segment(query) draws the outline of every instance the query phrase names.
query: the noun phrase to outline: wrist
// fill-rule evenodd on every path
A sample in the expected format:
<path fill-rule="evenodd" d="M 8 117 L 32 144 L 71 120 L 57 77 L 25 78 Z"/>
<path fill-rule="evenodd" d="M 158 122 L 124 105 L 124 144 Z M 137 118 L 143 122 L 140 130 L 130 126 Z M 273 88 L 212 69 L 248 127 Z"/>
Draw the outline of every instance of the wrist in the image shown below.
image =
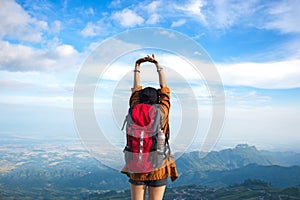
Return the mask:
<path fill-rule="evenodd" d="M 155 64 L 157 69 L 158 69 L 162 68 L 158 62 L 156 63 Z"/>
<path fill-rule="evenodd" d="M 161 67 L 157 67 L 157 72 L 159 72 L 163 70 L 163 68 Z"/>

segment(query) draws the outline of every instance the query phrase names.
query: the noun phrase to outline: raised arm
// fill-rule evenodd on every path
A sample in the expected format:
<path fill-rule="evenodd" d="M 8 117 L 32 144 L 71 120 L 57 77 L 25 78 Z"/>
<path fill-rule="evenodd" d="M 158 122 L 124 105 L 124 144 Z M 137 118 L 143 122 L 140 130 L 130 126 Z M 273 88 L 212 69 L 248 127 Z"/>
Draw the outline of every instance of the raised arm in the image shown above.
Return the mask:
<path fill-rule="evenodd" d="M 158 61 L 155 57 L 153 53 L 152 56 L 147 55 L 149 56 L 147 56 L 147 61 L 154 63 L 156 66 L 159 77 L 159 83 L 161 88 L 167 87 L 167 84 L 165 74 L 162 67 L 161 67 L 159 62 Z"/>
<path fill-rule="evenodd" d="M 135 64 L 134 75 L 133 90 L 135 90 L 140 84 L 140 62 L 137 62 L 141 59 L 137 60 Z"/>
<path fill-rule="evenodd" d="M 139 97 L 139 93 L 142 87 L 140 85 L 140 64 L 147 61 L 146 58 L 147 57 L 145 57 L 137 60 L 135 64 L 135 69 L 133 70 L 134 74 L 134 79 L 133 83 L 132 94 L 129 101 L 129 105 L 132 106 L 133 106 L 139 103 L 140 102 Z"/>
<path fill-rule="evenodd" d="M 153 53 L 152 56 L 149 56 L 149 55 L 146 57 L 138 59 L 135 64 L 134 75 L 133 91 L 140 86 L 140 64 L 144 62 L 149 62 L 154 63 L 157 69 L 157 70 L 159 77 L 159 83 L 161 88 L 167 87 L 167 84 L 165 74 L 162 67 L 161 67 L 159 62 L 158 61 L 155 57 Z"/>
<path fill-rule="evenodd" d="M 159 81 L 161 89 L 162 88 L 167 87 L 167 84 L 165 74 L 162 67 L 159 66 L 161 65 L 157 62 L 156 64 L 157 70 L 159 77 Z"/>

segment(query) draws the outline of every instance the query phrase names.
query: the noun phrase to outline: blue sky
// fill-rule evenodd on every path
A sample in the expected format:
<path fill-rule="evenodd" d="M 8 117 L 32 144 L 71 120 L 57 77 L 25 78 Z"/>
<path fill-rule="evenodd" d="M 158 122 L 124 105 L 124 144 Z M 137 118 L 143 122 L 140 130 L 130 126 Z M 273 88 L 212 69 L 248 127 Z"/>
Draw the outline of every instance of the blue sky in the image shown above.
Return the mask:
<path fill-rule="evenodd" d="M 298 149 L 300 124 L 298 122 L 300 118 L 300 28 L 297 21 L 300 17 L 300 0 L 269 0 L 265 1 L 255 0 L 244 1 L 232 0 L 212 0 L 176 1 L 169 2 L 165 0 L 143 1 L 97 1 L 89 0 L 85 1 L 15 0 L 2 0 L 0 10 L 0 109 L 0 134 L 4 137 L 11 135 L 26 137 L 53 138 L 64 138 L 77 137 L 72 108 L 73 90 L 78 73 L 86 59 L 101 42 L 122 32 L 145 27 L 160 27 L 176 31 L 185 35 L 201 45 L 213 61 L 223 82 L 226 96 L 226 118 L 219 143 L 220 147 L 242 142 L 253 144 L 261 148 Z M 168 61 L 166 55 L 162 54 L 159 58 L 167 65 L 173 63 Z M 133 64 L 134 57 L 131 64 L 127 58 L 126 66 Z"/>

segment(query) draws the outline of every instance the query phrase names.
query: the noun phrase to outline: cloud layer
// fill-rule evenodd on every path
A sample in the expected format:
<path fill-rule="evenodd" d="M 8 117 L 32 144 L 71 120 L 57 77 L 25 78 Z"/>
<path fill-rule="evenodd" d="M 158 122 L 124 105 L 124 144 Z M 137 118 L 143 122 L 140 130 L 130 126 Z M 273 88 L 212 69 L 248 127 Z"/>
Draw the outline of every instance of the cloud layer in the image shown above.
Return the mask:
<path fill-rule="evenodd" d="M 73 46 L 69 45 L 59 45 L 53 48 L 43 50 L 34 48 L 20 44 L 11 44 L 6 41 L 0 41 L 0 70 L 13 71 L 52 71 L 66 69 L 73 69 L 78 66 L 78 53 Z"/>
<path fill-rule="evenodd" d="M 234 86 L 242 86 L 258 88 L 271 89 L 277 89 L 300 88 L 300 60 L 291 60 L 289 61 L 276 62 L 260 63 L 241 63 L 229 65 L 217 65 L 221 76 L 225 85 Z"/>
<path fill-rule="evenodd" d="M 300 0 L 290 0 L 263 1 L 255 0 L 196 0 L 178 1 L 159 0 L 125 1 L 118 0 L 106 1 L 85 1 L 81 3 L 74 1 L 66 1 L 1 0 L 0 13 L 0 104 L 2 112 L 0 116 L 2 124 L 0 132 L 27 133 L 43 133 L 47 130 L 49 135 L 56 133 L 60 135 L 69 130 L 73 133 L 73 124 L 62 124 L 66 119 L 72 122 L 72 98 L 74 84 L 80 68 L 101 42 L 121 32 L 127 32 L 131 29 L 142 28 L 146 26 L 172 29 L 186 35 L 205 47 L 210 55 L 218 61 L 215 65 L 224 84 L 227 103 L 229 112 L 224 130 L 225 137 L 257 142 L 267 138 L 273 138 L 272 143 L 282 141 L 286 136 L 286 141 L 297 141 L 297 130 L 299 130 L 299 106 L 300 72 L 300 29 L 298 23 L 300 16 Z M 211 96 L 213 92 L 209 91 L 196 72 L 190 69 L 190 63 L 173 53 L 167 55 L 161 52 L 156 55 L 164 66 L 170 84 L 177 92 L 172 100 L 176 102 L 176 95 L 182 95 L 188 98 L 195 98 L 187 95 L 187 86 L 192 86 L 201 107 L 200 114 L 207 122 L 210 116 Z M 143 54 L 124 55 L 122 62 L 118 62 L 118 58 L 112 61 L 112 65 L 102 75 L 104 90 L 98 91 L 104 95 L 104 99 L 94 99 L 100 114 L 111 99 L 106 95 L 125 73 L 128 77 L 120 87 L 123 91 L 131 92 L 133 63 L 136 58 L 153 49 L 144 49 Z M 125 41 L 120 41 L 105 51 L 108 55 L 129 45 L 139 46 L 139 44 L 130 44 Z M 143 80 L 157 81 L 157 74 L 154 69 L 152 74 L 142 71 Z M 182 40 L 182 50 L 190 52 L 191 58 L 204 52 L 194 52 L 186 47 Z M 137 41 L 153 41 L 157 38 L 136 36 Z M 169 37 L 177 37 L 169 31 L 159 32 Z M 95 70 L 99 69 L 100 60 L 94 59 Z M 94 78 L 99 71 L 91 71 L 90 77 Z M 68 114 L 62 114 L 62 108 L 67 108 Z M 196 63 L 203 64 L 203 60 L 192 60 Z M 172 115 L 181 115 L 175 109 Z M 170 74 L 173 69 L 177 73 Z M 29 117 L 34 113 L 35 118 Z"/>
<path fill-rule="evenodd" d="M 0 30 L 0 38 L 6 38 L 20 40 L 20 41 L 39 42 L 43 40 L 42 32 L 48 29 L 48 22 L 34 18 L 27 13 L 20 5 L 15 2 L 11 0 L 4 0 L 1 2 L 0 13 L 0 19 L 1 17 L 0 25 L 1 29 Z"/>

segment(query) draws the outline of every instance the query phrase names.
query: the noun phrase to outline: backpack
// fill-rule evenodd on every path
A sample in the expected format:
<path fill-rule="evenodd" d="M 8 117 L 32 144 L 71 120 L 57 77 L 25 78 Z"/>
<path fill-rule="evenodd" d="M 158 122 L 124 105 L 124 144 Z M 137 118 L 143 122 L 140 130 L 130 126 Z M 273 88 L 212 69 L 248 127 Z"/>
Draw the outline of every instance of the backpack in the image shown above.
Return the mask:
<path fill-rule="evenodd" d="M 151 105 L 149 104 L 137 104 L 129 109 L 128 113 L 125 119 L 122 129 L 123 130 L 126 122 L 126 145 L 124 149 L 124 154 L 126 166 L 130 173 L 150 173 L 154 170 L 158 168 L 162 167 L 164 159 L 168 157 L 169 147 L 168 149 L 168 138 L 164 139 L 163 148 L 160 148 L 159 143 L 160 136 L 166 137 L 162 130 L 161 120 L 162 118 L 158 104 Z"/>

